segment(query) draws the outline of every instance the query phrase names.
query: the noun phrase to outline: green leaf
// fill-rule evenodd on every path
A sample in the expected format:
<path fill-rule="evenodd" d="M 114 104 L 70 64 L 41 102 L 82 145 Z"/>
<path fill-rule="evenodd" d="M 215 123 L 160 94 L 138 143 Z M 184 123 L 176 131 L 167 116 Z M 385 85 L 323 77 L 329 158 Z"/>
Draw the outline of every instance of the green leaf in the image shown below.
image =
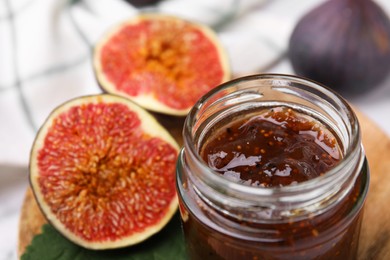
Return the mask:
<path fill-rule="evenodd" d="M 181 229 L 180 219 L 177 213 L 162 231 L 143 242 L 137 245 L 125 248 L 110 250 L 89 250 L 76 245 L 64 237 L 49 224 L 45 224 L 42 228 L 42 233 L 34 237 L 31 243 L 26 249 L 25 253 L 21 257 L 22 260 L 45 260 L 56 259 L 67 260 L 102 259 L 119 260 L 123 259 L 130 260 L 157 260 L 186 259 L 184 240 Z"/>

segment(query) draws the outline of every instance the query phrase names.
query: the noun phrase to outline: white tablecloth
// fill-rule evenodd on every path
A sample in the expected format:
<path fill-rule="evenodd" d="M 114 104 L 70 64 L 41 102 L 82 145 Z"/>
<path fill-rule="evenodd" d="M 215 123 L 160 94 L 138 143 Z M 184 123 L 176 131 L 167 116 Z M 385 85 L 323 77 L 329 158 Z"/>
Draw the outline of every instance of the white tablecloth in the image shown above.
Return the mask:
<path fill-rule="evenodd" d="M 91 66 L 91 49 L 100 36 L 111 26 L 142 11 L 172 14 L 209 25 L 216 31 L 226 49 L 230 59 L 234 75 L 263 72 L 293 73 L 289 61 L 282 55 L 286 52 L 289 36 L 297 21 L 303 14 L 324 0 L 211 0 L 168 0 L 146 8 L 138 9 L 121 0 L 63 0 L 59 1 L 47 0 L 0 0 L 0 259 L 16 259 L 17 229 L 19 211 L 24 193 L 28 184 L 27 169 L 30 148 L 37 130 L 52 109 L 70 98 L 86 94 L 100 93 Z M 390 135 L 390 76 L 389 79 L 372 92 L 350 100 L 355 105 Z M 385 10 L 390 14 L 390 0 L 378 0 Z"/>

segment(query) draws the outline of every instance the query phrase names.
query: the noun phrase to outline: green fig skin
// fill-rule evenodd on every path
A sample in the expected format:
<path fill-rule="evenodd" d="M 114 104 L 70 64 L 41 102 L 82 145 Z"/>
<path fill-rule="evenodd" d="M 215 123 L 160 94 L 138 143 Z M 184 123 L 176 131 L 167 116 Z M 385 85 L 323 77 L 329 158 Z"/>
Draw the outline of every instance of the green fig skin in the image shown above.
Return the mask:
<path fill-rule="evenodd" d="M 390 73 L 390 21 L 388 16 L 377 4 L 370 0 L 329 0 L 314 9 L 301 18 L 294 29 L 290 38 L 288 55 L 292 66 L 296 74 L 313 79 L 329 87 L 346 96 L 351 96 L 364 93 L 374 88 L 384 81 Z"/>

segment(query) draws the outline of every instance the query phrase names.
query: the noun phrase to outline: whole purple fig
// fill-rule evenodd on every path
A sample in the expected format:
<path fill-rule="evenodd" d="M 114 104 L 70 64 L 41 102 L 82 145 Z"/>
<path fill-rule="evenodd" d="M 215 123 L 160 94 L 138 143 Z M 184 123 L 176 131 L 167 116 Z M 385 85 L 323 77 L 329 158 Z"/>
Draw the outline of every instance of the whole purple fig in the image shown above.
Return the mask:
<path fill-rule="evenodd" d="M 293 68 L 296 74 L 310 78 L 328 86 L 341 93 L 347 95 L 359 94 L 369 90 L 380 84 L 389 74 L 390 70 L 390 21 L 386 13 L 375 3 L 371 0 L 329 0 L 314 9 L 301 18 L 292 33 L 289 44 L 289 57 Z"/>

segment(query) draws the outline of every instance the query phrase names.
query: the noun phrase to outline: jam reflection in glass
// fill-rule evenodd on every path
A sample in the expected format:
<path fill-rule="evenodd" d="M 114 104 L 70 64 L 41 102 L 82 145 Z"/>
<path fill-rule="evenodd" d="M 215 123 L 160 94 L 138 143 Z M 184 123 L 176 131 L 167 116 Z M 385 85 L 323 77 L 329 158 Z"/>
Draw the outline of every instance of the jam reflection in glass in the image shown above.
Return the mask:
<path fill-rule="evenodd" d="M 356 259 L 363 208 L 369 181 L 369 174 L 361 144 L 358 124 L 354 114 L 343 100 L 312 83 L 300 78 L 273 75 L 246 78 L 220 87 L 220 91 L 245 83 L 254 81 L 253 87 L 244 86 L 238 89 L 237 102 L 239 109 L 234 108 L 234 95 L 227 93 L 230 100 L 226 101 L 226 110 L 221 109 L 221 101 L 212 97 L 210 103 L 205 102 L 187 117 L 184 132 L 184 148 L 178 160 L 177 181 L 180 210 L 189 259 L 343 259 Z M 289 92 L 280 94 L 281 101 L 274 105 L 256 107 L 251 99 L 257 97 L 252 93 L 260 87 L 262 93 L 272 92 L 266 87 L 271 84 L 268 78 L 281 77 L 279 84 L 285 80 L 290 87 L 292 81 L 305 85 L 312 85 L 335 100 L 324 104 L 324 95 L 313 96 L 313 108 L 307 109 L 307 90 L 304 90 L 304 109 L 300 109 L 300 96 L 294 92 L 292 99 Z M 274 104 L 278 94 L 272 93 L 269 104 Z M 248 100 L 249 105 L 245 107 L 242 100 Z M 261 95 L 266 104 L 267 96 Z M 332 107 L 324 111 L 324 105 Z M 324 114 L 319 116 L 317 110 Z M 242 94 L 249 93 L 247 98 Z M 321 104 L 320 109 L 315 106 Z M 219 113 L 223 115 L 212 116 Z"/>

